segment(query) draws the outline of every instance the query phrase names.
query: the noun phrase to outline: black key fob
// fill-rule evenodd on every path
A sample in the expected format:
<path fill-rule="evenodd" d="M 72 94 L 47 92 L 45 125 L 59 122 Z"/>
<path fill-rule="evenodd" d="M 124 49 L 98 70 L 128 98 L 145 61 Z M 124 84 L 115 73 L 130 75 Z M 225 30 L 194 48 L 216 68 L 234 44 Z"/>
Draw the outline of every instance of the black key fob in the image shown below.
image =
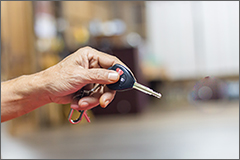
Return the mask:
<path fill-rule="evenodd" d="M 136 81 L 134 76 L 132 75 L 131 71 L 130 71 L 125 67 L 124 66 L 119 64 L 115 64 L 115 65 L 107 69 L 117 71 L 119 73 L 120 77 L 118 81 L 118 82 L 112 84 L 108 84 L 106 85 L 109 89 L 114 90 L 124 90 L 131 89 Z"/>

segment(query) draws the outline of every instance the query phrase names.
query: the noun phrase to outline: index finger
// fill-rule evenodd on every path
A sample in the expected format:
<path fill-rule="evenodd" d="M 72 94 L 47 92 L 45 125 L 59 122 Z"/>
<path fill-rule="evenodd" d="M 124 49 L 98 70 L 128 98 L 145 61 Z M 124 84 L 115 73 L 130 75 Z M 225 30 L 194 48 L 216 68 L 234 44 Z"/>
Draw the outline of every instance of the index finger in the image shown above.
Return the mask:
<path fill-rule="evenodd" d="M 100 54 L 98 55 L 103 55 L 99 57 L 99 63 L 102 63 L 103 65 L 106 64 L 105 62 L 108 57 L 108 63 L 112 65 L 106 68 L 108 68 L 116 64 L 120 64 L 126 67 L 132 74 L 133 75 L 132 71 L 122 62 L 116 57 L 102 52 L 100 51 L 95 50 Z M 111 63 L 111 61 L 113 61 L 112 64 Z M 104 57 L 105 56 L 107 57 Z"/>
<path fill-rule="evenodd" d="M 107 69 L 112 66 L 116 64 L 120 64 L 125 66 L 127 67 L 126 65 L 115 56 L 99 51 L 90 47 L 87 47 L 88 51 L 88 54 L 90 59 L 95 58 L 97 58 L 99 65 L 103 68 Z"/>

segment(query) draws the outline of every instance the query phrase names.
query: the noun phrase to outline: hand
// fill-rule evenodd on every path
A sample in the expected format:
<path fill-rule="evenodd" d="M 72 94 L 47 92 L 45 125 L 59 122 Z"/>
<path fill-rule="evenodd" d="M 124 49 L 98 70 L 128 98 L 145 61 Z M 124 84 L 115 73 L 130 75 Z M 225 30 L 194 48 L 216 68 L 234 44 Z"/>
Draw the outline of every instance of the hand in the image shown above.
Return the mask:
<path fill-rule="evenodd" d="M 100 104 L 100 106 L 104 108 L 112 101 L 114 97 L 116 92 L 107 88 L 106 86 L 99 89 L 95 93 L 88 97 L 84 97 L 77 102 L 73 102 L 74 93 L 81 89 L 83 87 L 88 84 L 101 84 L 108 84 L 117 82 L 119 78 L 119 74 L 115 71 L 109 70 L 106 69 L 117 63 L 124 65 L 119 59 L 115 57 L 101 52 L 96 50 L 89 47 L 84 47 L 67 57 L 63 60 L 57 64 L 47 69 L 43 72 L 43 76 L 46 77 L 46 88 L 47 94 L 51 102 L 62 104 L 73 103 L 72 108 L 80 110 L 86 110 L 94 107 Z"/>

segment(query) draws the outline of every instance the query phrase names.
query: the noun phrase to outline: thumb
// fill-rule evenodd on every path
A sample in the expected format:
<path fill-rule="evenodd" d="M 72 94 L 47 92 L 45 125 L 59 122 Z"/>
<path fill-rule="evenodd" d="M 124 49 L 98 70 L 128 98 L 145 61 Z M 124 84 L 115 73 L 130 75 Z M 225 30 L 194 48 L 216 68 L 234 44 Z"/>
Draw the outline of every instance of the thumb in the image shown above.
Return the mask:
<path fill-rule="evenodd" d="M 114 83 L 118 81 L 120 76 L 119 75 L 116 71 L 99 68 L 98 69 L 96 68 L 91 68 L 93 69 L 88 69 L 88 76 L 86 76 L 90 78 L 88 83 L 94 83 L 105 84 L 109 84 Z"/>

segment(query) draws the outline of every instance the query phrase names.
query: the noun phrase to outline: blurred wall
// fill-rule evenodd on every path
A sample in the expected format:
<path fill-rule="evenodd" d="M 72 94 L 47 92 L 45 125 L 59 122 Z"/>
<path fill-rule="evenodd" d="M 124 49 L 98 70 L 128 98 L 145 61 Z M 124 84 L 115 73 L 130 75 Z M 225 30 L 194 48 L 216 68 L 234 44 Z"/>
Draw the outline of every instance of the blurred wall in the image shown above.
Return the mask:
<path fill-rule="evenodd" d="M 147 36 L 148 54 L 146 57 L 147 61 L 159 69 L 163 69 L 165 74 L 159 73 L 154 73 L 156 74 L 155 78 L 170 79 L 170 80 L 193 79 L 206 76 L 239 76 L 239 1 L 212 1 L 214 2 L 200 1 L 193 2 L 189 1 L 165 1 L 157 2 L 147 1 L 146 6 Z"/>

